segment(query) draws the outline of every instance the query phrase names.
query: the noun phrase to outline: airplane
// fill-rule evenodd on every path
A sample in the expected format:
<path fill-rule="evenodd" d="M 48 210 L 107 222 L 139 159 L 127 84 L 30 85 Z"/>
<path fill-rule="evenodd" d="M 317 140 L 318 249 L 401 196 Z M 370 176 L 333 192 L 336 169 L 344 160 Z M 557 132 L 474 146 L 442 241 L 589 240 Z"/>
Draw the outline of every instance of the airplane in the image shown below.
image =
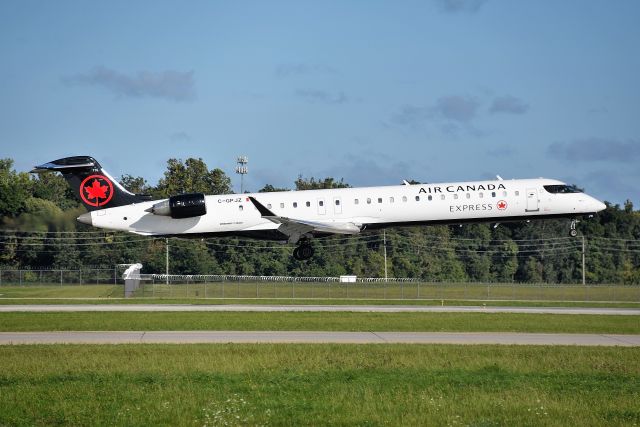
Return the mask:
<path fill-rule="evenodd" d="M 297 244 L 292 256 L 298 260 L 308 260 L 315 253 L 310 239 L 337 234 L 351 235 L 387 227 L 488 222 L 497 224 L 510 221 L 561 218 L 571 219 L 570 236 L 577 236 L 576 223 L 580 217 L 589 217 L 606 208 L 605 204 L 575 187 L 557 180 L 540 178 L 504 180 L 498 176 L 496 180 L 423 184 L 413 184 L 403 181 L 404 185 L 241 194 L 205 195 L 201 193 L 179 194 L 160 200 L 151 200 L 150 196 L 131 193 L 106 172 L 96 160 L 89 156 L 76 156 L 55 160 L 35 167 L 31 172 L 60 171 L 88 211 L 77 218 L 79 222 L 103 229 L 125 231 L 145 236 L 188 237 L 236 236 L 279 241 Z"/>

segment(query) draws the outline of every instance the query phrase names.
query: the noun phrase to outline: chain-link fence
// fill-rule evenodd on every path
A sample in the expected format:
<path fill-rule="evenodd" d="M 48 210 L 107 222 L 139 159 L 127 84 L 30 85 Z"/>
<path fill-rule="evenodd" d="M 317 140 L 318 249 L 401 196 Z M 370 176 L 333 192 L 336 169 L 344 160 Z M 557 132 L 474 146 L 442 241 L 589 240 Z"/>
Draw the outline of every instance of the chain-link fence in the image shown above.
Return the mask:
<path fill-rule="evenodd" d="M 611 302 L 640 302 L 640 285 L 603 284 L 599 285 L 528 283 L 426 282 L 419 279 L 403 278 L 358 278 L 353 282 L 343 281 L 338 277 L 249 276 L 231 275 L 170 275 L 142 274 L 140 286 L 134 293 L 134 297 L 179 299 L 186 298 L 266 299 L 347 299 L 448 300 L 481 300 Z M 5 298 L 7 287 L 18 287 L 26 291 L 30 288 L 44 287 L 48 289 L 47 297 L 56 297 L 55 287 L 65 288 L 60 297 L 86 296 L 94 294 L 73 290 L 92 285 L 109 285 L 118 287 L 116 292 L 112 288 L 94 296 L 124 296 L 124 282 L 121 276 L 123 269 L 116 267 L 110 269 L 49 270 L 0 270 L 0 286 L 5 288 Z M 23 298 L 30 294 L 20 293 Z"/>
<path fill-rule="evenodd" d="M 23 286 L 29 285 L 50 286 L 106 284 L 114 284 L 123 283 L 122 279 L 119 275 L 118 267 L 109 269 L 105 268 L 95 269 L 61 270 L 51 269 L 17 270 L 4 270 L 0 269 L 0 286 L 16 285 Z"/>
<path fill-rule="evenodd" d="M 339 277 L 246 276 L 216 275 L 141 275 L 142 282 L 135 295 L 140 297 L 171 298 L 285 299 L 384 299 L 417 300 L 423 299 L 436 300 L 495 300 L 603 302 L 640 302 L 640 285 L 580 285 L 516 283 L 437 283 L 405 278 L 357 278 L 355 282 L 341 281 Z"/>

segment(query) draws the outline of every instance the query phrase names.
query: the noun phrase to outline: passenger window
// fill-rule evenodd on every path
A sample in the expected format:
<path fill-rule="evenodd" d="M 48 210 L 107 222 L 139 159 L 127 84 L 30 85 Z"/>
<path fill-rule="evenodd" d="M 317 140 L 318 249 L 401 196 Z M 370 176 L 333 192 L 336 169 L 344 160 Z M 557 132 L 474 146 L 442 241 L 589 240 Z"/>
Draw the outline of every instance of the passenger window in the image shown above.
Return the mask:
<path fill-rule="evenodd" d="M 242 211 L 243 209 L 243 205 L 239 205 L 239 210 Z"/>
<path fill-rule="evenodd" d="M 390 197 L 389 201 L 390 199 L 390 203 L 394 203 L 394 197 Z"/>
<path fill-rule="evenodd" d="M 445 200 L 445 196 L 443 193 L 440 198 L 442 199 L 440 200 Z"/>
<path fill-rule="evenodd" d="M 428 200 L 431 201 L 432 201 L 433 197 L 432 199 L 432 195 L 428 195 Z"/>
<path fill-rule="evenodd" d="M 340 205 L 340 200 L 335 200 L 335 205 L 337 205 L 335 206 Z"/>
<path fill-rule="evenodd" d="M 506 197 L 507 195 L 507 191 L 503 191 L 503 197 Z"/>
<path fill-rule="evenodd" d="M 321 199 L 319 202 L 319 206 L 324 206 L 324 203 Z"/>
<path fill-rule="evenodd" d="M 405 196 L 403 196 L 402 199 L 403 202 L 407 202 L 407 197 Z"/>
<path fill-rule="evenodd" d="M 267 208 L 270 209 L 272 208 L 272 205 L 271 204 L 267 204 Z"/>
<path fill-rule="evenodd" d="M 354 204 L 357 205 L 359 204 L 359 199 L 354 199 Z"/>
<path fill-rule="evenodd" d="M 490 193 L 492 194 L 492 197 L 496 197 L 496 193 L 494 192 Z"/>
<path fill-rule="evenodd" d="M 469 199 L 470 199 L 471 196 L 470 193 L 466 193 L 466 198 Z"/>
<path fill-rule="evenodd" d="M 418 201 L 420 200 L 420 196 L 415 196 L 415 200 Z"/>
<path fill-rule="evenodd" d="M 367 204 L 371 204 L 371 198 L 367 198 Z"/>
<path fill-rule="evenodd" d="M 515 191 L 515 196 L 519 196 L 519 191 Z"/>
<path fill-rule="evenodd" d="M 308 206 L 309 208 L 311 204 L 308 200 L 306 203 L 307 208 Z"/>
<path fill-rule="evenodd" d="M 284 203 L 280 203 L 280 208 L 284 208 Z"/>
<path fill-rule="evenodd" d="M 378 198 L 378 203 L 382 203 L 382 198 Z"/>
<path fill-rule="evenodd" d="M 453 198 L 457 200 L 458 198 L 458 194 L 454 194 L 453 197 Z"/>
<path fill-rule="evenodd" d="M 297 202 L 293 202 L 293 207 L 296 208 L 297 208 Z"/>

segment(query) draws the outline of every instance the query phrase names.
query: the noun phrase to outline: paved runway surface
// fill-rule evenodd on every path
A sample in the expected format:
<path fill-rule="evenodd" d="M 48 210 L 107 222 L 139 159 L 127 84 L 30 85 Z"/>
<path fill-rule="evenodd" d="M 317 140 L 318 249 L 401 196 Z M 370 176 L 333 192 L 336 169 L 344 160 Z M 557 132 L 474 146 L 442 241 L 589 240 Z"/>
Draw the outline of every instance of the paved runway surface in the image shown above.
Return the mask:
<path fill-rule="evenodd" d="M 351 343 L 359 344 L 384 343 L 437 344 L 490 344 L 513 345 L 567 345 L 590 346 L 640 346 L 640 335 L 561 334 L 521 333 L 440 333 L 418 332 L 360 332 L 252 331 L 157 331 L 151 332 L 133 331 L 128 332 L 106 331 L 102 332 L 0 332 L 0 345 L 23 344 L 60 344 L 64 343 L 87 344 L 162 343 L 184 344 L 203 343 Z"/>
<path fill-rule="evenodd" d="M 480 306 L 426 306 L 394 305 L 261 305 L 239 304 L 218 305 L 180 304 L 73 304 L 45 305 L 0 305 L 0 312 L 386 312 L 390 313 L 405 312 L 494 313 L 566 314 L 619 315 L 640 315 L 640 309 L 632 308 L 609 308 L 551 307 L 518 307 Z"/>

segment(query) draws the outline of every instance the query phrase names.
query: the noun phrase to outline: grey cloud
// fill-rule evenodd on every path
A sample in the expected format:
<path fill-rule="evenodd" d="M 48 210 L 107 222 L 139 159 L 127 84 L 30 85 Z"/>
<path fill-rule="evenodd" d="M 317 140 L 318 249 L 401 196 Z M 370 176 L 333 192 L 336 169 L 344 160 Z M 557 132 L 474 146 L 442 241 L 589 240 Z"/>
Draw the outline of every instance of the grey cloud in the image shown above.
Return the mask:
<path fill-rule="evenodd" d="M 435 122 L 444 133 L 455 133 L 462 127 L 459 125 L 468 125 L 475 117 L 478 111 L 480 104 L 473 98 L 453 95 L 439 98 L 433 106 L 423 106 L 406 105 L 401 107 L 400 111 L 392 115 L 391 120 L 393 124 L 415 128 L 426 122 Z"/>
<path fill-rule="evenodd" d="M 579 139 L 569 142 L 556 142 L 548 146 L 547 155 L 552 158 L 558 158 L 563 160 L 589 162 L 608 161 L 623 163 L 628 163 L 635 162 L 640 160 L 640 141 L 636 140 L 620 141 L 615 139 L 593 138 Z"/>
<path fill-rule="evenodd" d="M 444 118 L 453 121 L 463 123 L 469 123 L 476 115 L 480 104 L 474 99 L 469 97 L 455 96 L 446 96 L 438 99 L 434 108 L 435 112 Z"/>
<path fill-rule="evenodd" d="M 605 114 L 609 112 L 607 108 L 605 107 L 595 107 L 590 109 L 586 111 L 591 114 Z"/>
<path fill-rule="evenodd" d="M 397 125 L 403 126 L 416 127 L 422 122 L 432 117 L 432 113 L 430 108 L 426 107 L 419 107 L 411 105 L 406 105 L 401 107 L 400 111 L 394 114 L 391 118 L 391 122 Z"/>
<path fill-rule="evenodd" d="M 446 13 L 474 13 L 478 11 L 486 2 L 486 0 L 436 0 L 436 3 L 440 11 Z"/>
<path fill-rule="evenodd" d="M 496 147 L 487 151 L 488 156 L 503 158 L 513 157 L 516 153 L 516 152 L 513 148 L 509 147 Z"/>
<path fill-rule="evenodd" d="M 296 64 L 283 64 L 279 65 L 276 69 L 276 76 L 280 78 L 284 78 L 294 76 L 303 76 L 313 74 L 334 74 L 338 72 L 333 68 L 328 66 L 317 64 L 312 64 L 298 63 Z"/>
<path fill-rule="evenodd" d="M 582 181 L 587 184 L 585 191 L 590 194 L 598 198 L 607 200 L 616 203 L 621 204 L 628 199 L 632 200 L 636 206 L 640 201 L 638 198 L 638 190 L 633 183 L 637 182 L 638 176 L 631 177 L 625 174 L 624 176 L 618 173 L 605 170 L 596 170 L 588 173 Z"/>
<path fill-rule="evenodd" d="M 183 131 L 178 131 L 180 132 L 175 132 L 170 135 L 170 139 L 175 142 L 188 142 L 192 140 L 192 137 L 187 133 Z"/>
<path fill-rule="evenodd" d="M 69 85 L 80 85 L 99 86 L 107 89 L 119 96 L 138 98 L 150 97 L 159 98 L 180 102 L 190 101 L 195 98 L 194 71 L 183 72 L 168 70 L 160 72 L 144 71 L 139 72 L 135 75 L 127 75 L 99 65 L 88 72 L 62 78 L 63 82 Z"/>
<path fill-rule="evenodd" d="M 347 103 L 349 99 L 345 93 L 341 91 L 334 94 L 326 91 L 313 89 L 299 89 L 295 91 L 295 95 L 307 101 L 313 103 L 336 104 L 343 104 Z"/>
<path fill-rule="evenodd" d="M 525 114 L 529 109 L 529 105 L 522 100 L 513 96 L 507 95 L 508 96 L 496 97 L 491 104 L 489 111 L 491 113 Z"/>
<path fill-rule="evenodd" d="M 345 182 L 353 186 L 379 185 L 388 184 L 400 184 L 403 179 L 413 179 L 420 180 L 420 177 L 414 168 L 415 164 L 411 164 L 407 162 L 398 160 L 382 153 L 370 152 L 356 154 L 346 154 L 341 162 L 334 167 L 324 170 L 320 175 L 332 176 L 336 178 L 344 177 Z"/>

